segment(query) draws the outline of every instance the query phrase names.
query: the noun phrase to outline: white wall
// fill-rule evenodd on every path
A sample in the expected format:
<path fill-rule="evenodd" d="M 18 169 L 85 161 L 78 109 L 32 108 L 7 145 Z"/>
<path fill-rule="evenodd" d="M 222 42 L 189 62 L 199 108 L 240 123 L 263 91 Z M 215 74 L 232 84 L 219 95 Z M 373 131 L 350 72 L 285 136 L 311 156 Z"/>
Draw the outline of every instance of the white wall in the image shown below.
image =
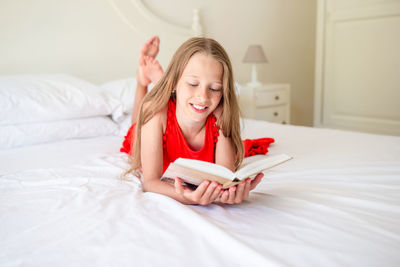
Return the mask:
<path fill-rule="evenodd" d="M 69 72 L 98 83 L 113 79 L 135 75 L 138 50 L 141 44 L 150 36 L 161 32 L 155 28 L 153 32 L 136 32 L 123 23 L 106 0 L 34 0 L 0 0 L 0 74 L 6 74 L 22 72 Z M 208 0 L 143 0 L 144 4 L 157 15 L 175 24 L 189 26 L 191 22 L 192 8 L 200 8 L 203 26 L 206 36 L 214 38 L 222 44 L 231 56 L 236 78 L 240 82 L 247 82 L 250 77 L 250 65 L 241 62 L 248 45 L 255 43 L 262 45 L 270 63 L 258 66 L 259 80 L 266 82 L 275 82 L 290 83 L 292 87 L 292 123 L 300 125 L 312 125 L 313 108 L 316 0 L 222 0 L 218 1 Z M 163 49 L 160 54 L 160 60 L 163 66 L 167 65 L 170 53 Z M 168 45 L 168 39 L 163 38 L 161 49 Z M 41 54 L 39 65 L 37 58 L 38 53 Z M 100 78 L 98 73 L 104 73 Z"/>
<path fill-rule="evenodd" d="M 94 82 L 102 82 L 116 78 L 131 76 L 135 73 L 139 44 L 145 40 L 144 36 L 133 32 L 130 28 L 125 26 L 111 8 L 107 1 L 91 0 L 80 1 L 76 0 L 17 0 L 1 0 L 0 5 L 0 69 L 1 74 L 24 72 L 38 73 L 43 72 L 69 72 Z M 103 77 L 99 77 L 97 73 L 106 73 Z"/>

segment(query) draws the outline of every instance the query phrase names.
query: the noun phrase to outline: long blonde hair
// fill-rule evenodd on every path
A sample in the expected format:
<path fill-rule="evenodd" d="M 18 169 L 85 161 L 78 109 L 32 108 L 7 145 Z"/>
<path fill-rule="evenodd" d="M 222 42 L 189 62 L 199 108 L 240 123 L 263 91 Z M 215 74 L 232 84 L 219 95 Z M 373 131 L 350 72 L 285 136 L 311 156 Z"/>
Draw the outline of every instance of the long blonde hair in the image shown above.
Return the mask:
<path fill-rule="evenodd" d="M 240 165 L 243 159 L 244 150 L 240 134 L 240 120 L 239 115 L 240 113 L 237 98 L 235 92 L 233 75 L 231 63 L 227 54 L 223 47 L 215 40 L 208 38 L 195 37 L 188 40 L 181 45 L 174 54 L 170 63 L 162 77 L 152 90 L 146 94 L 142 101 L 139 111 L 135 133 L 134 143 L 132 145 L 131 168 L 128 172 L 135 170 L 141 166 L 141 127 L 147 122 L 164 107 L 168 104 L 169 99 L 171 98 L 185 67 L 192 56 L 197 53 L 202 53 L 209 55 L 222 64 L 223 68 L 223 94 L 219 105 L 222 105 L 222 112 L 218 121 L 218 125 L 225 136 L 231 138 L 234 146 L 234 150 L 236 154 L 235 169 Z M 146 103 L 146 109 L 143 108 Z"/>

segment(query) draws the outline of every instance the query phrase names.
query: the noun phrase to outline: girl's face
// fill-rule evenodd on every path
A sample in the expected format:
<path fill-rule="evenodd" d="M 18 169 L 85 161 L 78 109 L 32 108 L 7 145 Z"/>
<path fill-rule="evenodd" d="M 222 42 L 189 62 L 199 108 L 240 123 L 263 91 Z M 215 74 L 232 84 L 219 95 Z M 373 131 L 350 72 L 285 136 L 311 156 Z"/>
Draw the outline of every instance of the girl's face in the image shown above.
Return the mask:
<path fill-rule="evenodd" d="M 178 116 L 182 116 L 195 122 L 204 122 L 208 116 L 210 114 L 216 109 L 220 102 L 222 96 L 223 90 L 222 84 L 223 70 L 222 64 L 215 60 L 212 56 L 201 53 L 196 53 L 189 60 L 178 82 L 176 89 L 177 108 L 176 112 Z"/>

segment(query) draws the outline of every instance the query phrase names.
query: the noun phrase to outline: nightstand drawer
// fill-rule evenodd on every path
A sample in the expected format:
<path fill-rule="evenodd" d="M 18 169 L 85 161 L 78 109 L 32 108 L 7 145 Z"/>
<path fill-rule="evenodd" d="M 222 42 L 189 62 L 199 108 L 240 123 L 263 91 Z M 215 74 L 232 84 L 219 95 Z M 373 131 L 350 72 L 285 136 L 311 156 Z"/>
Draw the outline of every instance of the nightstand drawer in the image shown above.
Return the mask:
<path fill-rule="evenodd" d="M 269 121 L 280 123 L 285 123 L 290 124 L 290 84 L 264 84 L 260 86 L 256 86 L 246 85 L 241 87 L 239 97 L 239 101 L 243 116 L 248 118 Z"/>
<path fill-rule="evenodd" d="M 286 90 L 277 90 L 273 91 L 259 90 L 256 89 L 254 93 L 255 103 L 256 107 L 264 107 L 273 105 L 277 105 L 284 104 L 288 103 L 288 94 Z"/>
<path fill-rule="evenodd" d="M 285 105 L 281 105 L 281 106 L 270 107 L 264 108 L 259 108 L 255 110 L 254 118 L 260 120 L 266 120 L 272 122 L 281 123 L 285 124 L 289 122 L 287 120 L 286 122 L 287 114 L 287 109 Z"/>

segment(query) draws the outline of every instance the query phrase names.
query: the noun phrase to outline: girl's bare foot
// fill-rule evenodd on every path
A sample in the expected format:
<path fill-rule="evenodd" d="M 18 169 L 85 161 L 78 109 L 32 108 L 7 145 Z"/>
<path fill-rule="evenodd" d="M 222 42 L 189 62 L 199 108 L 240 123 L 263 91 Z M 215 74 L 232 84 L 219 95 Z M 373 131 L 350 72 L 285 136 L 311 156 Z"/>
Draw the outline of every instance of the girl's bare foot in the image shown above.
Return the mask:
<path fill-rule="evenodd" d="M 161 66 L 157 60 L 151 57 L 145 57 L 146 66 L 144 70 L 144 74 L 146 74 L 147 78 L 152 82 L 150 83 L 156 84 L 161 78 L 163 74 L 163 70 Z"/>
<path fill-rule="evenodd" d="M 151 82 L 149 78 L 147 77 L 145 69 L 146 69 L 146 61 L 144 56 L 140 56 L 138 64 L 137 78 L 136 76 L 137 80 L 138 84 L 139 84 L 144 87 L 147 87 L 150 83 Z"/>
<path fill-rule="evenodd" d="M 137 78 L 138 83 L 143 86 L 148 86 L 151 82 L 156 83 L 161 77 L 163 72 L 161 67 L 158 62 L 154 63 L 149 61 L 150 60 L 145 57 L 154 59 L 157 55 L 159 51 L 160 40 L 158 36 L 154 36 L 148 40 L 141 48 L 140 53 L 138 65 Z M 159 73 L 161 69 L 161 74 Z"/>
<path fill-rule="evenodd" d="M 161 66 L 157 60 L 151 57 L 147 56 L 141 56 L 139 60 L 139 66 L 137 75 L 137 79 L 139 83 L 143 86 L 147 86 L 151 83 L 156 83 L 159 81 L 163 74 L 163 70 Z"/>
<path fill-rule="evenodd" d="M 154 58 L 156 57 L 159 51 L 159 48 L 160 40 L 158 36 L 154 36 L 148 40 L 142 47 L 140 51 L 140 57 L 144 56 L 148 56 Z"/>

